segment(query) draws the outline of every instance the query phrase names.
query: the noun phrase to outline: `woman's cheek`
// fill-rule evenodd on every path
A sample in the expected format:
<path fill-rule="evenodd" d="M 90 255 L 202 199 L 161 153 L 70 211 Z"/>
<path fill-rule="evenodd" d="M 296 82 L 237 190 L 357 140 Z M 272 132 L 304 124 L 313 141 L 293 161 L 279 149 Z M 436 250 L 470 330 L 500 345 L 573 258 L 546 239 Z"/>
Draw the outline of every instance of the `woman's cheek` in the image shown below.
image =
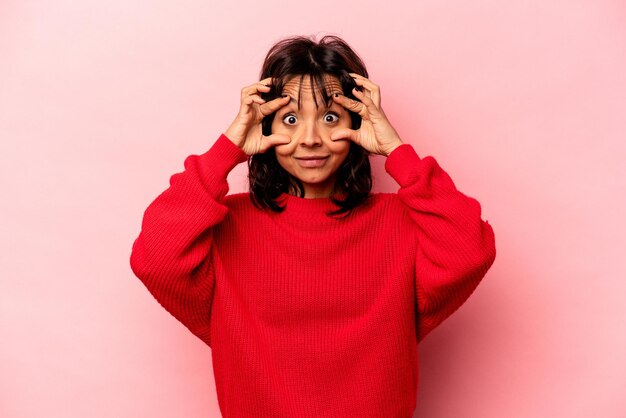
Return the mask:
<path fill-rule="evenodd" d="M 274 145 L 276 155 L 278 156 L 287 157 L 292 153 L 290 150 L 289 145 L 291 144 L 283 144 L 279 145 Z"/>
<path fill-rule="evenodd" d="M 272 122 L 271 127 L 271 132 L 272 134 L 281 133 L 281 125 L 277 120 L 277 116 L 275 116 Z"/>
<path fill-rule="evenodd" d="M 349 150 L 350 146 L 350 141 L 349 139 L 345 139 L 334 141 L 330 140 L 330 135 L 334 131 L 330 131 L 328 136 L 329 140 L 328 143 L 328 147 L 332 152 L 337 153 L 341 153 L 346 152 Z"/>
<path fill-rule="evenodd" d="M 274 146 L 275 151 L 278 157 L 279 156 L 288 157 L 292 155 L 294 153 L 295 149 L 297 146 L 297 142 L 292 139 L 289 143 L 283 144 L 278 144 Z M 287 133 L 286 131 L 285 134 Z"/>

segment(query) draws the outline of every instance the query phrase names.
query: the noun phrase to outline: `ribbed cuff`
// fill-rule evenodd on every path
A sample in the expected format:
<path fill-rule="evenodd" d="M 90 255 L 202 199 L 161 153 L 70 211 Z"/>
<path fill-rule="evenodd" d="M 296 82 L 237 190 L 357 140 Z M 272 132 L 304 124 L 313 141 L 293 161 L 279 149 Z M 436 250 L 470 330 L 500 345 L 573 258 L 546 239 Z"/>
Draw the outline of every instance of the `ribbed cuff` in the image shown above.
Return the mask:
<path fill-rule="evenodd" d="M 216 172 L 227 175 L 234 167 L 240 163 L 247 161 L 248 156 L 244 151 L 233 143 L 226 135 L 222 133 L 210 148 L 210 149 L 200 156 L 201 160 L 211 165 L 212 169 Z"/>
<path fill-rule="evenodd" d="M 405 187 L 413 183 L 417 167 L 422 159 L 418 156 L 412 145 L 408 143 L 404 143 L 392 151 L 387 158 L 385 162 L 385 169 L 396 181 L 401 187 Z"/>

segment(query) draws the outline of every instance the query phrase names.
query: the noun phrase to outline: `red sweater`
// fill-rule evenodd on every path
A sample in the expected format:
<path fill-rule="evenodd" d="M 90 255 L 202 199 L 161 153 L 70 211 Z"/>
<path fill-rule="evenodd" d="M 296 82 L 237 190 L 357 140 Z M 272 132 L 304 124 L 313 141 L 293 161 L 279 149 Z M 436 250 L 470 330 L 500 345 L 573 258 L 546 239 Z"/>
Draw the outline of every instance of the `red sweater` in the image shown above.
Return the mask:
<path fill-rule="evenodd" d="M 418 342 L 453 312 L 470 296 L 494 261 L 496 252 L 493 228 L 481 218 L 480 202 L 461 193 L 433 157 L 419 158 L 411 144 L 398 146 L 385 160 L 385 169 L 400 185 L 397 193 L 373 193 L 370 201 L 344 220 L 327 217 L 325 211 L 336 208 L 329 198 L 306 199 L 284 194 L 280 198 L 287 206 L 283 214 L 253 207 L 248 193 L 228 194 L 227 174 L 248 157 L 222 133 L 208 152 L 186 157 L 183 171 L 170 176 L 170 186 L 146 208 L 140 234 L 133 244 L 130 267 L 159 303 L 188 329 L 210 346 L 219 407 L 224 417 L 411 417 L 415 409 L 418 378 Z"/>

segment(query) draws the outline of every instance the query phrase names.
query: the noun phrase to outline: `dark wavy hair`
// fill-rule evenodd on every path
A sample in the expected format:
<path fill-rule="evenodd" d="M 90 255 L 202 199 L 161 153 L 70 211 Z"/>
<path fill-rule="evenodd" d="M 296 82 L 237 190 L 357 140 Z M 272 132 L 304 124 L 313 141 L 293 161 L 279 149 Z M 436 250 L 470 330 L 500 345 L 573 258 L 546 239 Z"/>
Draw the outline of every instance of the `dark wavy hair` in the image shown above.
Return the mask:
<path fill-rule="evenodd" d="M 317 42 L 313 38 L 302 36 L 294 36 L 283 39 L 272 46 L 265 57 L 260 76 L 260 80 L 273 76 L 271 90 L 260 94 L 264 100 L 269 101 L 282 96 L 284 84 L 294 75 L 310 76 L 312 90 L 316 92 L 313 83 L 320 88 L 326 106 L 331 106 L 332 98 L 326 88 L 325 75 L 336 76 L 341 84 L 343 95 L 358 101 L 352 92 L 353 87 L 362 90 L 348 73 L 358 73 L 367 78 L 368 73 L 362 60 L 342 38 L 332 35 L 326 35 Z M 248 159 L 250 196 L 254 205 L 259 208 L 268 208 L 276 212 L 282 212 L 285 207 L 278 204 L 276 200 L 283 193 L 293 192 L 300 197 L 304 197 L 304 188 L 300 180 L 291 175 L 278 163 L 273 146 L 264 153 L 255 154 Z M 332 202 L 338 206 L 337 210 L 327 212 L 329 216 L 349 216 L 354 208 L 366 202 L 369 197 L 372 186 L 371 169 L 368 150 L 351 141 L 348 155 L 338 170 L 333 192 L 342 194 L 343 198 L 331 197 Z M 262 119 L 262 133 L 267 136 L 271 134 L 271 127 L 275 113 Z M 358 129 L 361 124 L 361 116 L 349 110 L 353 129 Z M 297 103 L 300 107 L 300 91 Z M 314 100 L 317 107 L 318 103 L 314 93 Z"/>

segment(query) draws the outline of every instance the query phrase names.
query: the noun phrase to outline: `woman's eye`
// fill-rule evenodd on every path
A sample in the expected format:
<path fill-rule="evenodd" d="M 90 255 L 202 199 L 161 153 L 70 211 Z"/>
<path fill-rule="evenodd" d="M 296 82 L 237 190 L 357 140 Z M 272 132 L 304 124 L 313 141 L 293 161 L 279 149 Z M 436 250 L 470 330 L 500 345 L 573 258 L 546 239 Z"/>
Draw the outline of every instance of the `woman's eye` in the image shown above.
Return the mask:
<path fill-rule="evenodd" d="M 283 122 L 284 122 L 289 125 L 292 125 L 298 119 L 292 114 L 288 114 L 283 117 Z M 288 121 L 290 122 L 285 122 Z"/>
<path fill-rule="evenodd" d="M 326 122 L 328 122 L 332 123 L 338 121 L 339 117 L 336 113 L 332 112 L 330 112 L 326 114 L 324 118 Z M 337 119 L 333 119 L 334 116 Z"/>

